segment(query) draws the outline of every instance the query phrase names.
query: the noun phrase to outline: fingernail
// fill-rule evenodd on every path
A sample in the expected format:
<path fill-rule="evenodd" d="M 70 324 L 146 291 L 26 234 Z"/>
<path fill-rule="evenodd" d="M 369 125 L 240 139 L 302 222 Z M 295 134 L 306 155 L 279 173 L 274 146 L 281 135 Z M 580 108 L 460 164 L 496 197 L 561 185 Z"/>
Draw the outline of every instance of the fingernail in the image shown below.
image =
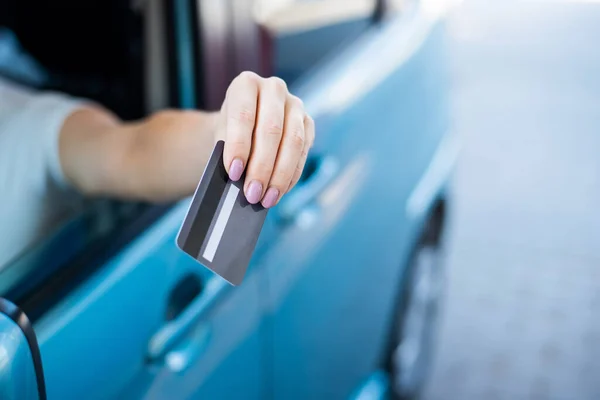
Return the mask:
<path fill-rule="evenodd" d="M 229 173 L 229 178 L 233 181 L 237 181 L 241 178 L 243 171 L 244 168 L 242 160 L 238 158 L 235 158 L 232 162 L 230 166 Z"/>
<path fill-rule="evenodd" d="M 267 190 L 262 202 L 263 207 L 268 208 L 273 207 L 276 203 L 279 196 L 279 190 L 275 188 L 272 187 Z"/>
<path fill-rule="evenodd" d="M 250 204 L 255 204 L 259 202 L 262 194 L 262 185 L 260 182 L 256 181 L 252 181 L 248 187 L 246 194 L 247 199 Z"/>

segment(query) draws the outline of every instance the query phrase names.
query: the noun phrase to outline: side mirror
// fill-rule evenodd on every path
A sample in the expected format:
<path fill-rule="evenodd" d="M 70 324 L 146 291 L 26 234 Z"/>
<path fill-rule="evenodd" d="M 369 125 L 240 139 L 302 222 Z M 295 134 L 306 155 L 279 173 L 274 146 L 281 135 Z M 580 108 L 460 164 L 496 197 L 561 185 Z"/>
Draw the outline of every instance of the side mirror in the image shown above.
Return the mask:
<path fill-rule="evenodd" d="M 46 392 L 40 351 L 35 333 L 29 320 L 23 311 L 7 300 L 0 298 L 0 399 L 7 400 L 46 400 Z"/>

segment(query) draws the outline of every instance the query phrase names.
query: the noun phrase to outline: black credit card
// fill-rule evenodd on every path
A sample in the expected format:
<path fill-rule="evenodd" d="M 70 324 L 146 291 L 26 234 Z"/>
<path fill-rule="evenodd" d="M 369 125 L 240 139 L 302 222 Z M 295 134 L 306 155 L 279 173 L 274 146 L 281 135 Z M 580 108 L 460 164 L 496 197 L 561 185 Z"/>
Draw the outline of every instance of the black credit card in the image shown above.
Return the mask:
<path fill-rule="evenodd" d="M 229 180 L 223 161 L 224 141 L 218 141 L 215 147 L 194 195 L 176 240 L 178 247 L 186 253 L 233 285 L 239 285 L 243 279 L 257 242 L 268 211 L 259 203 L 254 205 L 247 202 L 243 191 L 244 177 L 236 182 Z"/>

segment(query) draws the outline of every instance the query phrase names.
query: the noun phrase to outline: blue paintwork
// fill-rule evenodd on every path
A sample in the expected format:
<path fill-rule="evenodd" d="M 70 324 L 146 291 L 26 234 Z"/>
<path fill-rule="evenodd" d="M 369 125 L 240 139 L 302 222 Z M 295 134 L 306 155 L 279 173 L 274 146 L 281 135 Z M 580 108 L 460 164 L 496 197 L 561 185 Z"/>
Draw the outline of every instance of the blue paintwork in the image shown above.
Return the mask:
<path fill-rule="evenodd" d="M 174 239 L 187 207 L 187 203 L 182 203 L 147 231 L 97 274 L 36 325 L 45 365 L 49 399 L 91 399 L 112 398 L 120 394 L 127 398 L 166 396 L 175 393 L 188 396 L 198 390 L 210 393 L 222 392 L 225 397 L 231 389 L 231 398 L 242 388 L 248 391 L 249 398 L 261 398 L 262 382 L 259 375 L 261 363 L 258 329 L 260 322 L 258 281 L 250 274 L 244 284 L 221 302 L 198 326 L 208 326 L 211 331 L 209 346 L 199 356 L 198 362 L 182 374 L 170 372 L 163 361 L 150 365 L 145 364 L 152 338 L 166 323 L 163 318 L 168 291 L 179 278 L 190 272 L 196 273 L 206 281 L 220 280 L 187 256 L 176 249 Z M 231 385 L 221 387 L 221 374 L 213 375 L 224 365 L 233 376 Z M 70 371 L 66 380 L 64 370 Z M 230 328 L 235 320 L 235 329 Z"/>
<path fill-rule="evenodd" d="M 327 122 L 326 129 L 320 129 L 316 149 L 339 160 L 349 175 L 339 189 L 339 196 L 332 202 L 323 199 L 316 222 L 308 227 L 297 225 L 280 234 L 281 249 L 273 254 L 267 265 L 270 291 L 268 303 L 272 321 L 273 353 L 272 382 L 275 398 L 290 399 L 323 398 L 333 399 L 349 396 L 356 385 L 376 370 L 385 347 L 392 310 L 404 265 L 426 213 L 409 215 L 405 210 L 408 199 L 429 165 L 448 126 L 445 106 L 446 64 L 440 51 L 443 38 L 443 26 L 419 13 L 406 18 L 393 21 L 361 38 L 359 43 L 327 65 L 324 73 L 308 78 L 296 91 L 319 123 L 320 118 Z"/>
<path fill-rule="evenodd" d="M 38 390 L 36 382 L 36 375 L 31 352 L 26 338 L 21 329 L 14 321 L 4 314 L 0 312 L 0 399 L 5 400 L 38 400 Z"/>
<path fill-rule="evenodd" d="M 389 378 L 386 372 L 379 370 L 371 375 L 349 398 L 349 400 L 387 400 L 390 396 Z"/>
<path fill-rule="evenodd" d="M 341 167 L 315 199 L 290 218 L 284 205 L 270 210 L 246 279 L 240 287 L 231 288 L 176 248 L 174 240 L 190 200 L 181 202 L 36 323 L 46 375 L 49 400 L 124 398 L 129 399 L 266 399 L 349 398 L 378 370 L 391 320 L 391 311 L 406 259 L 432 206 L 443 193 L 452 164 L 451 145 L 444 139 L 448 129 L 443 21 L 420 10 L 369 29 L 342 52 L 333 56 L 320 54 L 318 66 L 296 80 L 291 90 L 303 98 L 319 129 L 314 154 L 317 163 L 332 159 Z M 190 272 L 198 275 L 208 289 L 175 321 L 164 321 L 169 291 Z M 280 38 L 279 47 L 298 39 L 288 35 Z M 298 72 L 285 65 L 283 71 L 296 79 Z M 290 196 L 303 192 L 300 186 Z"/>

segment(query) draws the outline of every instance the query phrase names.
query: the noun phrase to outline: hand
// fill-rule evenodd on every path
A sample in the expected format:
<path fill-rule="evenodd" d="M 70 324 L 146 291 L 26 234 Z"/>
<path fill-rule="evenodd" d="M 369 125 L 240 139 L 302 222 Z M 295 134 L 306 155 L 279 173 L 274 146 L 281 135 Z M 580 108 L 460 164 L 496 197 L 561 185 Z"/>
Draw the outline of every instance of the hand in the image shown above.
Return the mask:
<path fill-rule="evenodd" d="M 244 193 L 249 203 L 254 204 L 260 202 L 267 208 L 274 206 L 298 181 L 304 168 L 308 153 L 313 144 L 315 135 L 314 121 L 306 113 L 302 102 L 299 98 L 290 94 L 284 81 L 278 78 L 262 78 L 253 72 L 243 72 L 231 83 L 221 110 L 217 139 L 225 140 L 224 155 L 225 167 L 231 180 L 238 181 L 246 170 Z"/>
<path fill-rule="evenodd" d="M 84 194 L 92 196 L 105 196 L 159 202 L 178 200 L 194 192 L 216 140 L 225 140 L 224 158 L 225 166 L 232 180 L 239 180 L 246 170 L 244 191 L 249 203 L 262 202 L 263 206 L 272 207 L 297 183 L 303 170 L 308 152 L 314 141 L 314 122 L 306 115 L 301 100 L 289 93 L 284 82 L 277 78 L 264 79 L 251 72 L 245 72 L 236 78 L 229 87 L 221 112 L 211 113 L 195 110 L 163 110 L 137 122 L 122 122 L 108 111 L 98 107 L 85 107 L 70 115 L 63 124 L 60 135 L 60 161 L 67 180 Z"/>

